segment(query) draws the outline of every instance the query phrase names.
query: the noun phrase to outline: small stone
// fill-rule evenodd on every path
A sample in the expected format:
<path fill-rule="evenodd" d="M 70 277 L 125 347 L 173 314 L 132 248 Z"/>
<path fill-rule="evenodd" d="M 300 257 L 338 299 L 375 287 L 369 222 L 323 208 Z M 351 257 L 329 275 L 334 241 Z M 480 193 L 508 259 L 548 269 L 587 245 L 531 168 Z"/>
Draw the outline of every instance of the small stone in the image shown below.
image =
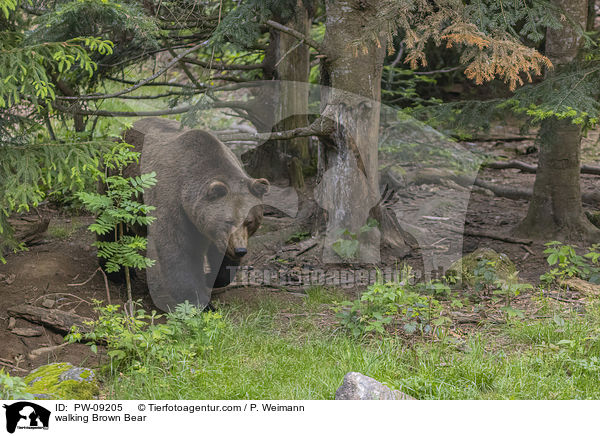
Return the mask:
<path fill-rule="evenodd" d="M 44 299 L 42 303 L 42 306 L 49 309 L 53 308 L 55 304 L 55 300 L 49 299 Z"/>
<path fill-rule="evenodd" d="M 374 379 L 357 372 L 349 372 L 344 377 L 342 384 L 337 390 L 335 396 L 335 400 L 416 400 L 416 399 L 398 390 L 393 390 Z"/>
<path fill-rule="evenodd" d="M 7 329 L 10 330 L 11 330 L 15 327 L 16 321 L 17 320 L 13 317 L 10 317 L 8 323 Z"/>
<path fill-rule="evenodd" d="M 38 327 L 36 328 L 16 328 L 12 329 L 12 333 L 19 336 L 28 337 L 36 337 L 41 336 L 44 332 L 44 331 L 43 327 Z"/>

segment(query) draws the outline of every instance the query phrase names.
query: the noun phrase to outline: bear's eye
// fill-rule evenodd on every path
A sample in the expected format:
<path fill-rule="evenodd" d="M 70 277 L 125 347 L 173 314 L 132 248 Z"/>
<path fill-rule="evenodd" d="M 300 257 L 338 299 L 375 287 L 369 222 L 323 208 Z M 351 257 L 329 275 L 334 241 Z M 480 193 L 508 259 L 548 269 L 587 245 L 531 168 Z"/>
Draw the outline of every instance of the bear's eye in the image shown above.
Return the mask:
<path fill-rule="evenodd" d="M 228 190 L 227 186 L 223 183 L 218 181 L 213 181 L 209 187 L 207 196 L 209 200 L 216 200 L 224 197 L 228 194 Z"/>

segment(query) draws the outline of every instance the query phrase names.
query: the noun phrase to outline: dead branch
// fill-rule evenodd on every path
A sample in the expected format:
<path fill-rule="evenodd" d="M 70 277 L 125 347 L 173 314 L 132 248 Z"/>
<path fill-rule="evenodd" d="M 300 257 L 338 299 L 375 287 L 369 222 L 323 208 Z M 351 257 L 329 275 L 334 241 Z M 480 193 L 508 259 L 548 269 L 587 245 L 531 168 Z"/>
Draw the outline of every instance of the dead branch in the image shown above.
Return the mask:
<path fill-rule="evenodd" d="M 52 293 L 50 294 L 45 294 L 39 297 L 35 300 L 34 299 L 34 304 L 41 299 L 50 296 L 54 295 L 56 296 L 60 295 L 69 296 L 77 299 L 89 305 L 92 305 L 92 303 L 84 299 L 73 294 L 67 293 Z"/>
<path fill-rule="evenodd" d="M 188 105 L 176 108 L 152 111 L 119 111 L 97 110 L 81 110 L 75 107 L 68 108 L 54 102 L 53 106 L 57 109 L 62 112 L 80 115 L 107 117 L 146 117 L 181 114 L 188 112 L 192 107 Z"/>
<path fill-rule="evenodd" d="M 98 271 L 102 273 L 104 280 L 107 298 L 107 301 L 109 305 L 111 304 L 110 291 L 107 277 L 105 273 L 101 267 L 98 267 L 87 280 L 82 283 L 76 284 L 67 284 L 67 286 L 82 286 L 86 284 L 91 281 Z M 71 294 L 63 294 L 65 295 L 69 295 L 79 299 L 88 304 L 92 304 L 87 301 Z"/>
<path fill-rule="evenodd" d="M 269 26 L 275 29 L 290 35 L 301 41 L 307 45 L 315 49 L 318 53 L 323 53 L 323 48 L 319 43 L 308 36 L 303 34 L 298 31 L 271 20 L 266 21 L 266 23 Z"/>
<path fill-rule="evenodd" d="M 62 344 L 53 346 L 46 347 L 42 347 L 31 351 L 28 355 L 28 359 L 32 360 L 38 357 L 48 353 L 56 351 L 70 344 L 67 342 Z"/>
<path fill-rule="evenodd" d="M 553 295 L 549 293 L 545 293 L 547 294 L 543 294 L 546 296 L 557 301 L 567 303 L 581 303 L 581 301 L 572 299 L 569 299 L 558 296 Z"/>
<path fill-rule="evenodd" d="M 150 86 L 154 87 L 158 86 L 173 87 L 183 88 L 185 89 L 194 90 L 194 86 L 184 84 L 168 82 L 150 82 L 141 86 Z M 113 81 L 126 84 L 133 85 L 139 83 L 134 81 L 113 77 L 107 77 L 107 79 Z"/>
<path fill-rule="evenodd" d="M 195 107 L 191 105 L 186 105 L 175 108 L 152 111 L 121 111 L 99 110 L 84 110 L 75 106 L 69 107 L 64 106 L 58 103 L 54 102 L 54 107 L 62 112 L 78 115 L 112 117 L 146 117 L 181 114 L 188 112 Z M 216 101 L 211 103 L 208 109 L 213 108 L 234 108 L 247 110 L 251 108 L 247 102 L 227 101 Z"/>
<path fill-rule="evenodd" d="M 125 95 L 116 97 L 120 99 L 141 100 L 158 99 L 173 96 L 189 96 L 193 94 L 198 94 L 204 91 L 195 90 L 188 93 L 182 92 L 169 92 L 160 94 L 150 95 L 145 95 L 135 96 Z"/>
<path fill-rule="evenodd" d="M 224 135 L 219 137 L 220 140 L 225 141 L 253 140 L 257 141 L 280 140 L 294 139 L 294 138 L 314 136 L 327 136 L 331 134 L 330 126 L 322 127 L 320 118 L 307 127 L 301 127 L 286 131 L 259 133 L 247 133 Z"/>
<path fill-rule="evenodd" d="M 186 57 L 182 59 L 182 62 L 201 66 L 205 68 L 220 70 L 252 70 L 260 69 L 264 66 L 262 63 L 258 64 L 231 64 L 220 62 L 211 62 L 203 61 L 196 59 Z"/>
<path fill-rule="evenodd" d="M 12 369 L 15 370 L 23 372 L 29 372 L 29 371 L 25 369 L 19 368 L 9 363 L 4 361 L 4 359 L 0 359 L 0 365 L 2 365 Z"/>

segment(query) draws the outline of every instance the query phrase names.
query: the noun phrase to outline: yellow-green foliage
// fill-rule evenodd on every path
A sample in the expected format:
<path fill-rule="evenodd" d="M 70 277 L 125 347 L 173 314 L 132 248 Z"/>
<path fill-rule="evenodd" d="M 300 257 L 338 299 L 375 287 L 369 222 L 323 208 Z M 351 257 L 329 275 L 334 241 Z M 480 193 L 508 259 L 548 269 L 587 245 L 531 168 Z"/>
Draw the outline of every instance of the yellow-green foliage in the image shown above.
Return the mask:
<path fill-rule="evenodd" d="M 68 363 L 56 363 L 43 366 L 32 372 L 24 379 L 28 386 L 25 391 L 34 395 L 40 395 L 44 398 L 52 399 L 71 400 L 91 400 L 99 394 L 99 385 L 93 372 L 89 370 L 82 371 L 78 376 L 83 380 L 77 380 L 69 379 L 60 381 L 61 375 L 67 371 L 76 367 Z"/>

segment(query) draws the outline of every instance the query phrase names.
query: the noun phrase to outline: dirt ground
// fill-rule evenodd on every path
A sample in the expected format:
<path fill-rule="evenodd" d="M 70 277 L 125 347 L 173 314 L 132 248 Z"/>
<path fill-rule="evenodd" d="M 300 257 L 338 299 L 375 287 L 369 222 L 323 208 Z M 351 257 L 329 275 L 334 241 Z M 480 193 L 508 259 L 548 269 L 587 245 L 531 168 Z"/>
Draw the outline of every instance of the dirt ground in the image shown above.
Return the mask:
<path fill-rule="evenodd" d="M 46 327 L 39 336 L 29 337 L 21 336 L 9 329 L 8 308 L 25 303 L 39 306 L 46 300 L 54 301 L 54 307 L 88 317 L 93 317 L 92 300 L 106 300 L 106 290 L 102 276 L 98 273 L 85 285 L 71 286 L 88 280 L 97 268 L 96 251 L 91 247 L 94 237 L 86 228 L 94 219 L 89 216 L 67 216 L 48 207 L 39 210 L 40 214 L 52 216 L 48 231 L 42 244 L 31 247 L 26 251 L 8 255 L 6 265 L 0 265 L 0 365 L 14 375 L 23 375 L 32 369 L 44 364 L 59 361 L 67 361 L 77 365 L 97 366 L 99 360 L 86 345 L 78 344 L 67 345 L 36 357 L 29 355 L 33 350 L 63 344 L 63 335 Z M 401 222 L 414 229 L 416 235 L 425 234 L 430 242 L 423 250 L 426 255 L 440 255 L 436 259 L 442 261 L 447 253 L 456 254 L 471 252 L 480 247 L 490 247 L 509 256 L 517 266 L 522 280 L 535 284 L 539 282 L 539 276 L 548 270 L 542 244 L 534 244 L 526 248 L 522 245 L 483 238 L 464 237 L 450 233 L 435 221 L 436 217 L 443 219 L 444 203 L 433 199 L 445 198 L 451 201 L 457 193 L 446 187 L 431 185 L 409 185 L 394 208 Z M 254 286 L 248 278 L 249 286 L 236 286 L 213 297 L 224 305 L 234 299 L 296 299 L 302 296 L 302 288 L 296 285 L 295 280 L 302 270 L 311 270 L 319 266 L 319 246 L 310 247 L 311 239 L 292 243 L 289 238 L 295 231 L 292 220 L 284 216 L 266 215 L 262 228 L 253 239 L 246 263 L 251 267 L 246 271 L 268 269 L 280 271 L 287 281 L 282 292 L 280 287 Z M 507 233 L 523 219 L 527 210 L 527 202 L 491 196 L 481 191 L 475 191 L 469 194 L 465 228 L 469 229 L 486 230 L 500 234 Z M 533 187 L 534 175 L 521 173 L 517 170 L 495 170 L 485 169 L 479 175 L 489 181 L 523 187 Z M 531 163 L 536 163 L 538 153 L 519 154 L 516 148 L 510 150 L 494 141 L 476 144 L 478 148 L 506 157 L 515 158 Z M 141 299 L 148 310 L 153 308 L 142 280 L 136 280 L 134 288 L 134 299 Z M 110 293 L 113 304 L 122 304 L 125 297 L 124 287 L 110 283 Z M 587 190 L 597 189 L 597 177 L 584 175 L 582 179 L 582 189 Z M 15 328 L 40 327 L 22 319 L 16 319 Z M 399 261 L 387 258 L 380 267 L 397 267 Z M 348 286 L 348 294 L 357 294 L 360 288 Z M 418 269 L 420 259 L 412 258 L 407 260 Z M 414 207 L 415 199 L 422 198 L 425 206 Z M 527 144 L 522 142 L 517 147 L 527 152 Z M 339 268 L 348 268 L 343 265 L 333 265 Z"/>

